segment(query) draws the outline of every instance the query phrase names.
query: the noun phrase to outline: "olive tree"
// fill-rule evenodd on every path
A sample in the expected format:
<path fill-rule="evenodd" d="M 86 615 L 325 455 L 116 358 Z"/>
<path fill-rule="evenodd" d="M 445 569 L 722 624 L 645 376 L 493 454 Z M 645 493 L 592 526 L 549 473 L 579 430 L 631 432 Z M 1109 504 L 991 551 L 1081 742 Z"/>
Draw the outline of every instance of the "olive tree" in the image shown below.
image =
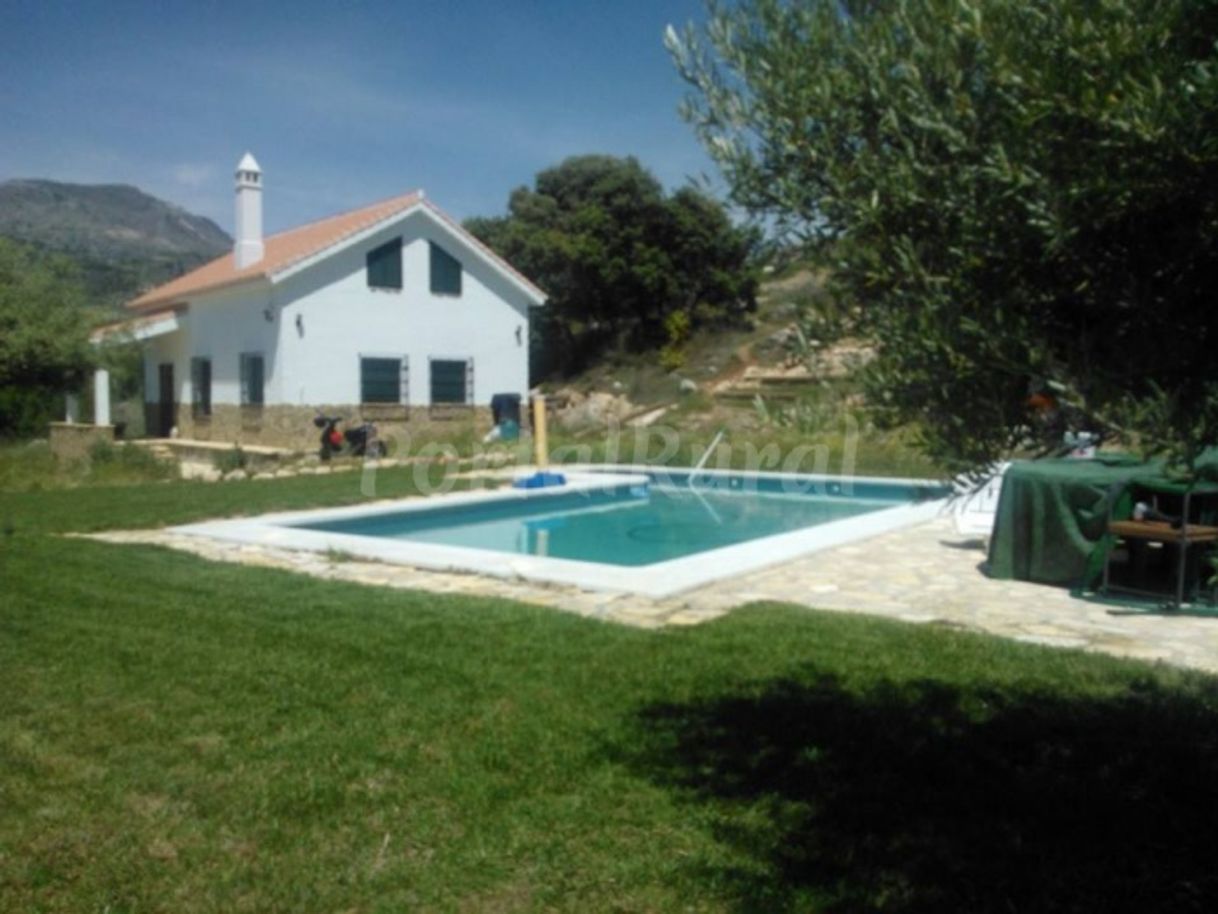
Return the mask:
<path fill-rule="evenodd" d="M 0 238 L 0 435 L 33 433 L 45 422 L 58 395 L 79 386 L 93 358 L 88 341 L 88 325 L 76 266 L 65 258 L 44 255 L 4 238 Z"/>
<path fill-rule="evenodd" d="M 707 24 L 666 32 L 666 44 L 690 89 L 682 111 L 722 170 L 734 201 L 824 261 L 849 324 L 873 337 L 879 352 L 866 378 L 871 402 L 892 421 L 917 421 L 926 451 L 949 465 L 973 468 L 1021 446 L 1048 415 L 1070 414 L 1078 424 L 1120 429 L 1147 449 L 1174 448 L 1189 455 L 1218 440 L 1218 313 L 1212 276 L 1218 276 L 1218 5 L 1209 0 L 743 0 L 730 8 L 711 3 Z"/>

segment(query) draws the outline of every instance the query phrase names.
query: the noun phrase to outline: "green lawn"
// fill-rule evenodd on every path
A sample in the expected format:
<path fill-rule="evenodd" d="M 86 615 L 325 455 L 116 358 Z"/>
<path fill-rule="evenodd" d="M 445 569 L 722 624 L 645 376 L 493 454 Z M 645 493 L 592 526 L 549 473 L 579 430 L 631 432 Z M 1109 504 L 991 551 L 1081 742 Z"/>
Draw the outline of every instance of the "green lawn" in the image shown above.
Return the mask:
<path fill-rule="evenodd" d="M 183 483 L 0 496 L 0 612 L 0 911 L 882 911 L 886 912 L 1213 911 L 1218 900 L 1218 682 L 1205 676 L 952 632 L 775 606 L 755 606 L 697 628 L 646 633 L 510 602 L 369 588 L 201 560 L 169 551 L 62 538 L 51 531 L 186 520 L 212 514 L 358 500 L 356 475 L 202 486 Z M 413 485 L 405 470 L 383 483 L 406 495 Z"/>
<path fill-rule="evenodd" d="M 126 486 L 85 486 L 34 491 L 0 491 L 0 529 L 28 533 L 89 532 L 120 528 L 146 528 L 192 522 L 211 517 L 249 515 L 314 507 L 353 504 L 373 498 L 398 498 L 419 495 L 421 481 L 431 488 L 440 485 L 446 469 L 438 464 L 378 469 L 368 489 L 359 471 L 279 479 L 218 483 L 178 480 Z M 470 486 L 465 480 L 451 479 L 447 481 L 453 490 Z"/>

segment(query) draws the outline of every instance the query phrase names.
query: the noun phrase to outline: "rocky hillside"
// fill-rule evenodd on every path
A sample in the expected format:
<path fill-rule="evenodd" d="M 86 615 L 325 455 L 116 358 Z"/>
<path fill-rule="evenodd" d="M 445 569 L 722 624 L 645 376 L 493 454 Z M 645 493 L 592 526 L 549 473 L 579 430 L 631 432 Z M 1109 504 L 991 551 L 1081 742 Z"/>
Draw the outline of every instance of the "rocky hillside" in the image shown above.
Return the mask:
<path fill-rule="evenodd" d="M 190 213 L 128 185 L 82 185 L 35 179 L 23 179 L 0 182 L 0 234 L 49 252 L 64 254 L 79 262 L 88 290 L 99 304 L 119 304 L 146 286 L 172 278 L 230 249 L 231 238 L 211 220 Z"/>
<path fill-rule="evenodd" d="M 684 345 L 684 364 L 675 369 L 662 365 L 657 351 L 611 354 L 574 377 L 550 380 L 541 386 L 553 418 L 553 440 L 566 446 L 595 447 L 604 442 L 607 423 L 623 430 L 616 450 L 604 452 L 603 460 L 650 460 L 660 451 L 675 444 L 678 450 L 667 457 L 677 463 L 695 464 L 718 433 L 724 432 L 716 462 L 730 456 L 736 466 L 748 465 L 748 447 L 775 444 L 789 457 L 797 447 L 815 446 L 803 470 L 935 478 L 940 471 L 913 447 L 914 429 L 880 429 L 870 420 L 858 373 L 875 355 L 865 339 L 846 339 L 824 346 L 799 337 L 800 310 L 824 302 L 825 288 L 817 272 L 797 264 L 763 281 L 757 312 L 739 327 L 701 329 Z M 592 449 L 584 459 L 602 460 L 601 452 Z"/>
<path fill-rule="evenodd" d="M 751 421 L 759 398 L 771 403 L 787 403 L 821 394 L 827 384 L 849 394 L 853 372 L 870 358 L 870 349 L 857 341 L 846 341 L 807 358 L 796 344 L 796 321 L 800 307 L 823 296 L 822 281 L 809 269 L 793 268 L 781 277 L 771 277 L 763 283 L 757 312 L 742 326 L 700 330 L 683 348 L 684 365 L 674 371 L 662 365 L 656 352 L 611 354 L 576 377 L 544 384 L 561 426 L 573 430 L 602 426 L 608 418 L 628 424 L 652 424 L 679 406 L 686 420 L 695 415 L 712 424 L 734 426 Z"/>

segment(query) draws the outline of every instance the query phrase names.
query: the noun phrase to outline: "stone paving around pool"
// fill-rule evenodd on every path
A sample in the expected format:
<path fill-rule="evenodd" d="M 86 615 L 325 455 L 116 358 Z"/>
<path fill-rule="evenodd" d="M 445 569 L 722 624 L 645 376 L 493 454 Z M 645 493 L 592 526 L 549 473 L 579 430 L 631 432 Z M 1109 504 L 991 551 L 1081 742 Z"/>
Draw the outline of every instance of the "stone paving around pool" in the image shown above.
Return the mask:
<path fill-rule="evenodd" d="M 109 542 L 157 544 L 187 551 L 208 559 L 292 570 L 324 578 L 372 585 L 520 600 L 599 619 L 646 628 L 695 624 L 715 619 L 750 601 L 781 601 L 834 611 L 865 613 L 917 624 L 940 624 L 1053 647 L 1076 648 L 1218 672 L 1218 618 L 1155 615 L 1115 616 L 1104 606 L 1074 598 L 1063 589 L 1020 582 L 991 580 L 980 569 L 985 556 L 982 542 L 960 537 L 945 518 L 821 552 L 785 564 L 714 583 L 662 601 L 462 573 L 439 572 L 325 555 L 227 543 L 161 530 L 110 532 L 91 536 Z"/>

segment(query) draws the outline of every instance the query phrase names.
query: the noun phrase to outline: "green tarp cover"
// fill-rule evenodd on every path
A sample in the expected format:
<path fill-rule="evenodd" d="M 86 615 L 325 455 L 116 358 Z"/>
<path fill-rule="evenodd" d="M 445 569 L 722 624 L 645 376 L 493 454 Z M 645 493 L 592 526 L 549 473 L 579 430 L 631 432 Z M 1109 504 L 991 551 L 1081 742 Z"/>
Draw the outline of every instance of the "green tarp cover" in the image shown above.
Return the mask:
<path fill-rule="evenodd" d="M 993 578 L 1022 580 L 1073 587 L 1083 585 L 1095 570 L 1095 552 L 1104 545 L 1110 499 L 1117 498 L 1128 482 L 1168 483 L 1161 461 L 1142 462 L 1124 455 L 1107 455 L 1094 459 L 1048 459 L 1012 463 L 1005 475 L 989 549 L 988 570 Z M 1218 469 L 1218 449 L 1210 448 L 1198 462 L 1198 471 Z M 1119 506 L 1116 515 L 1128 515 L 1128 506 Z"/>

